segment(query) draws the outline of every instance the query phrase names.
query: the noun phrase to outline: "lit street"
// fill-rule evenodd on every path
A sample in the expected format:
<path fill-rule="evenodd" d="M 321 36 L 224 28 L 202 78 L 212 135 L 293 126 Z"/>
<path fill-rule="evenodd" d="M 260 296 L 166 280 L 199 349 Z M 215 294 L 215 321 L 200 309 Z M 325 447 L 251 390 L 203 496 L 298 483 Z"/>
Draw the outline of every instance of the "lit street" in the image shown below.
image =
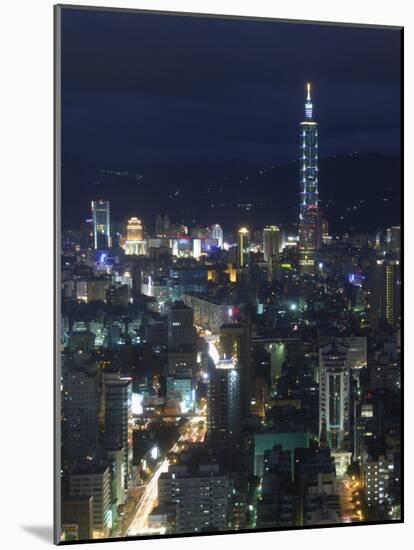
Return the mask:
<path fill-rule="evenodd" d="M 148 482 L 142 495 L 138 503 L 137 508 L 127 532 L 127 536 L 147 534 L 151 534 L 151 531 L 148 527 L 148 517 L 153 509 L 157 505 L 158 493 L 158 480 L 161 474 L 168 471 L 169 462 L 166 457 L 157 468 Z M 200 421 L 204 420 L 204 417 L 198 416 L 190 419 L 187 424 L 183 433 L 180 437 L 176 444 L 172 447 L 170 452 L 179 452 L 178 443 L 191 442 L 202 442 L 205 435 L 205 428 L 200 430 L 198 425 Z"/>

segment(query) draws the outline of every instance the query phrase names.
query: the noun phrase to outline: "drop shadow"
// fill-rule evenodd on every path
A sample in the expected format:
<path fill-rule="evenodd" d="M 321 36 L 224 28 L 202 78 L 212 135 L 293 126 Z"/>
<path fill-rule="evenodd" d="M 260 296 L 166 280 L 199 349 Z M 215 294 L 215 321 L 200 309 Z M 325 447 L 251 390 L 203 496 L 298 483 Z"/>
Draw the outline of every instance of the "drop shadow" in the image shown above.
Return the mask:
<path fill-rule="evenodd" d="M 53 543 L 53 526 L 34 526 L 22 525 L 21 528 L 28 533 L 29 533 L 41 540 L 49 543 Z"/>

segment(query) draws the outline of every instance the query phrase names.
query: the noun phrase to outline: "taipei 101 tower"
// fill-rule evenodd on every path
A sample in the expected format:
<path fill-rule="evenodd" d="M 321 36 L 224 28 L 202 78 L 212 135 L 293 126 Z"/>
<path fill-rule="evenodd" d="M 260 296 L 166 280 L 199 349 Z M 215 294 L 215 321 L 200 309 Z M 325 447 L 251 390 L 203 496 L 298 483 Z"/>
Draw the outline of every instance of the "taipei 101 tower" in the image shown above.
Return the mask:
<path fill-rule="evenodd" d="M 300 137 L 301 141 L 300 150 L 300 208 L 299 231 L 299 265 L 301 273 L 313 274 L 315 270 L 315 252 L 319 246 L 318 182 L 318 124 L 313 119 L 313 107 L 311 97 L 311 87 L 309 82 L 307 85 L 307 93 L 305 105 L 305 120 L 300 123 Z"/>

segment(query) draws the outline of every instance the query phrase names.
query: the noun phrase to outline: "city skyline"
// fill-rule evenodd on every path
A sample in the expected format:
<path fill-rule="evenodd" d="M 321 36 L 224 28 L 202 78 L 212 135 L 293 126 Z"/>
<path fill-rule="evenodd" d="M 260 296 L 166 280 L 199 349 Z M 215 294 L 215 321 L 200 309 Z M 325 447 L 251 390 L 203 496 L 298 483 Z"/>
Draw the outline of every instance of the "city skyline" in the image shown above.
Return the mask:
<path fill-rule="evenodd" d="M 379 28 L 315 25 L 284 22 L 226 20 L 190 17 L 84 11 L 68 7 L 62 29 L 62 127 L 64 134 L 62 153 L 63 196 L 66 206 L 63 215 L 64 227 L 71 227 L 80 216 L 87 217 L 87 209 L 79 210 L 83 195 L 90 201 L 107 192 L 117 221 L 134 214 L 128 210 L 135 194 L 145 190 L 142 217 L 154 219 L 157 213 L 150 207 L 155 197 L 163 203 L 163 210 L 174 209 L 185 223 L 191 223 L 191 208 L 196 206 L 198 217 L 209 218 L 208 204 L 232 202 L 225 188 L 239 186 L 240 204 L 253 202 L 251 189 L 239 183 L 247 176 L 256 186 L 268 176 L 257 174 L 264 169 L 276 173 L 262 188 L 277 203 L 278 193 L 289 197 L 297 167 L 289 164 L 298 159 L 297 125 L 302 119 L 303 84 L 312 80 L 316 116 L 325 136 L 320 149 L 320 160 L 359 152 L 363 160 L 349 174 L 350 184 L 357 178 L 356 190 L 374 173 L 382 192 L 388 185 L 387 180 L 399 180 L 400 160 L 386 160 L 400 155 L 400 65 L 398 32 L 384 40 L 387 30 Z M 336 170 L 330 164 L 322 169 L 338 188 L 325 190 L 325 197 L 332 198 L 344 185 L 340 179 L 343 166 Z M 223 208 L 223 216 L 252 215 L 233 204 Z M 199 205 L 191 192 L 195 181 L 202 188 L 205 201 Z M 364 217 L 378 223 L 376 209 L 364 211 Z M 335 40 L 335 51 L 328 52 L 323 44 Z M 165 49 L 156 40 L 158 24 Z M 249 51 L 244 44 L 246 36 L 255 47 Z M 303 55 L 304 47 L 312 43 L 311 55 Z M 215 30 L 215 43 L 209 41 L 210 28 Z M 129 173 L 126 177 L 110 175 L 110 172 Z M 267 213 L 264 206 L 255 203 L 255 209 Z M 113 189 L 119 186 L 123 189 L 118 195 Z M 332 218 L 344 214 L 334 210 Z M 396 186 L 389 195 L 399 194 Z M 118 33 L 122 33 L 122 41 L 117 40 Z M 369 157 L 370 152 L 381 157 Z"/>
<path fill-rule="evenodd" d="M 222 533 L 403 522 L 402 417 L 402 254 L 399 126 L 399 93 L 400 30 L 394 29 L 86 10 L 62 8 L 62 226 L 60 234 L 60 419 L 57 541 L 65 542 Z M 367 100 L 375 91 L 378 102 Z M 135 158 L 142 165 L 127 166 Z"/>

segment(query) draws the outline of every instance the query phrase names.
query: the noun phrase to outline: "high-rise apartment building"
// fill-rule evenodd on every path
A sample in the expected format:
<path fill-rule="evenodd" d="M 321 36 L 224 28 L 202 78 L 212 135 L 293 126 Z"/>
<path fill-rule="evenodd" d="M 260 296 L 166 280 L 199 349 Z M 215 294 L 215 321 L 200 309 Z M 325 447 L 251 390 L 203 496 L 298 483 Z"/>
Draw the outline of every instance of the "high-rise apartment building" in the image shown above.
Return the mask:
<path fill-rule="evenodd" d="M 222 531 L 228 529 L 229 479 L 221 470 L 218 464 L 204 461 L 198 464 L 184 464 L 170 465 L 168 472 L 161 474 L 158 483 L 158 500 L 161 507 L 175 502 L 175 520 L 174 533 L 198 533 L 206 531 Z"/>
<path fill-rule="evenodd" d="M 70 497 L 93 497 L 92 501 L 93 511 L 94 538 L 107 537 L 112 527 L 111 496 L 111 475 L 109 467 L 104 465 L 91 464 L 77 468 L 70 474 L 69 483 Z"/>
<path fill-rule="evenodd" d="M 93 538 L 94 523 L 93 522 L 93 496 L 81 496 L 79 497 L 66 498 L 62 501 L 61 512 L 61 516 L 62 530 L 65 534 L 65 540 L 84 540 L 86 541 Z"/>
<path fill-rule="evenodd" d="M 108 375 L 105 381 L 105 420 L 104 445 L 107 450 L 123 448 L 125 469 L 125 488 L 127 488 L 132 458 L 132 380 L 129 378 L 117 378 L 112 375 Z"/>
<path fill-rule="evenodd" d="M 236 439 L 239 437 L 241 428 L 241 406 L 240 383 L 240 373 L 234 359 L 223 359 L 216 362 L 215 367 L 209 372 L 208 389 L 208 415 L 207 419 L 208 431 L 208 436 L 213 439 Z"/>
<path fill-rule="evenodd" d="M 389 252 L 398 256 L 401 251 L 401 226 L 400 225 L 396 226 L 392 226 L 387 229 L 386 236 L 386 241 L 387 249 Z"/>
<path fill-rule="evenodd" d="M 373 262 L 369 271 L 368 281 L 369 291 L 369 303 L 370 307 L 369 314 L 371 325 L 375 328 L 382 322 L 386 322 L 394 328 L 399 328 L 401 321 L 401 268 L 399 260 L 380 259 Z"/>
<path fill-rule="evenodd" d="M 357 370 L 363 368 L 367 366 L 367 336 L 347 336 L 337 338 L 338 343 L 342 344 L 348 348 L 349 352 L 349 365 L 351 370 Z"/>
<path fill-rule="evenodd" d="M 374 507 L 378 508 L 385 507 L 391 502 L 391 496 L 390 492 L 393 475 L 394 463 L 392 451 L 385 455 L 367 457 L 364 461 L 362 470 L 363 484 L 367 501 L 368 508 Z"/>
<path fill-rule="evenodd" d="M 93 456 L 97 447 L 98 439 L 98 417 L 99 405 L 97 372 L 93 365 L 77 367 L 73 367 L 63 374 L 63 406 L 65 426 L 65 454 L 68 458 L 71 464 L 84 461 Z"/>
<path fill-rule="evenodd" d="M 168 349 L 176 350 L 185 345 L 189 345 L 193 346 L 195 342 L 194 312 L 192 308 L 177 300 L 169 309 L 167 314 L 168 330 Z"/>

